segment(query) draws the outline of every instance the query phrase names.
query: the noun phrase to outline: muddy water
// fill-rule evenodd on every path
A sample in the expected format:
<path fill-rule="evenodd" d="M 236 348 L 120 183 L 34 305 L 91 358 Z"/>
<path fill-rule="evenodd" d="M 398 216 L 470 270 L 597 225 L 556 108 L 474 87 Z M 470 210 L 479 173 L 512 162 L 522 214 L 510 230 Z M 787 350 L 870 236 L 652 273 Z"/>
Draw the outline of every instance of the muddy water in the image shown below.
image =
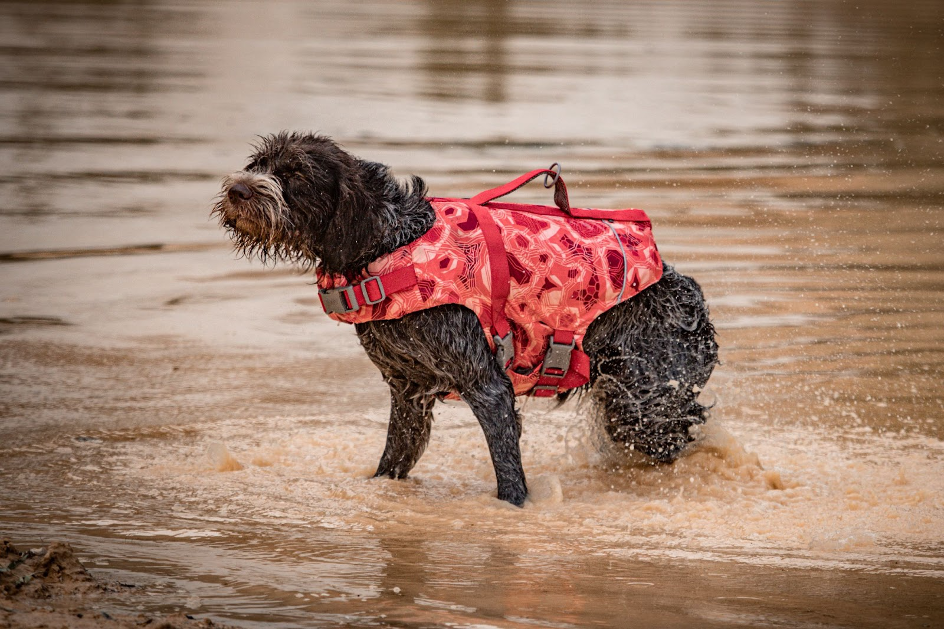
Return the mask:
<path fill-rule="evenodd" d="M 942 11 L 940 3 L 863 2 L 560 3 L 556 2 L 0 3 L 0 532 L 24 546 L 54 539 L 72 542 L 97 576 L 138 585 L 109 608 L 184 611 L 248 626 L 496 627 L 675 626 L 941 626 L 943 558 Z M 703 283 L 719 332 L 723 361 L 705 395 L 717 404 L 700 446 L 671 468 L 612 459 L 580 407 L 525 402 L 523 451 L 533 497 L 522 511 L 498 502 L 483 435 L 462 405 L 440 406 L 431 445 L 409 481 L 369 481 L 385 440 L 386 389 L 351 332 L 322 315 L 308 277 L 236 259 L 207 214 L 221 176 L 241 166 L 253 135 L 284 129 L 318 129 L 359 154 L 425 177 L 435 195 L 469 195 L 532 168 L 562 161 L 575 204 L 647 209 L 664 257 Z M 538 187 L 517 193 L 522 201 L 548 201 Z"/>

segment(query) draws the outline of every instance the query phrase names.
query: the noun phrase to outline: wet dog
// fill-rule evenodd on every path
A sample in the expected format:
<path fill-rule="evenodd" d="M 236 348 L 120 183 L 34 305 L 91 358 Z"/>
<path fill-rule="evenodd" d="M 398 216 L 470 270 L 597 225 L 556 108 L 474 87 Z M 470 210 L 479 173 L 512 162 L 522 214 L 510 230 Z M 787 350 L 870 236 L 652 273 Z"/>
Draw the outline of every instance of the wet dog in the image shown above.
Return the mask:
<path fill-rule="evenodd" d="M 356 278 L 369 263 L 419 238 L 433 226 L 435 212 L 427 200 L 425 183 L 417 176 L 404 183 L 393 178 L 385 165 L 355 158 L 324 136 L 282 133 L 263 138 L 244 169 L 226 177 L 213 213 L 230 234 L 238 251 L 261 260 L 290 262 L 328 274 Z M 621 447 L 641 452 L 657 462 L 672 462 L 692 439 L 689 427 L 706 422 L 708 410 L 695 399 L 718 361 L 715 334 L 701 289 L 695 281 L 664 265 L 662 278 L 636 296 L 607 310 L 590 324 L 582 344 L 591 361 L 590 382 L 584 388 L 607 435 Z M 485 434 L 497 480 L 498 498 L 520 506 L 528 495 L 519 446 L 521 424 L 510 379 L 496 361 L 477 315 L 464 306 L 451 303 L 411 313 L 400 318 L 355 324 L 360 342 L 389 385 L 392 403 L 386 444 L 375 476 L 404 479 L 422 455 L 430 436 L 435 401 L 454 391 L 470 406 Z"/>

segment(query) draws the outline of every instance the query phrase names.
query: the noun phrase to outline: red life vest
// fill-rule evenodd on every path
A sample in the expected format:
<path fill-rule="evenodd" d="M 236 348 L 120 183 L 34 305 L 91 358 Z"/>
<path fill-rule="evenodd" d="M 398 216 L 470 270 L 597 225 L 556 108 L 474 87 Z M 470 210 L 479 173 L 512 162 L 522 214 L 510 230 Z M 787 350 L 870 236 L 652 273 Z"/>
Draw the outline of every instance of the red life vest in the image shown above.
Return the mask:
<path fill-rule="evenodd" d="M 517 395 L 548 397 L 589 382 L 589 359 L 581 347 L 588 325 L 599 315 L 661 279 L 662 264 L 646 213 L 635 209 L 607 210 L 570 208 L 563 180 L 554 170 L 535 170 L 507 184 L 467 199 L 429 198 L 437 219 L 422 237 L 370 263 L 355 283 L 343 277 L 316 274 L 322 306 L 333 320 L 350 323 L 399 318 L 409 313 L 446 304 L 462 304 L 476 313 L 499 363 L 505 368 Z M 543 174 L 554 177 L 556 207 L 491 202 Z"/>

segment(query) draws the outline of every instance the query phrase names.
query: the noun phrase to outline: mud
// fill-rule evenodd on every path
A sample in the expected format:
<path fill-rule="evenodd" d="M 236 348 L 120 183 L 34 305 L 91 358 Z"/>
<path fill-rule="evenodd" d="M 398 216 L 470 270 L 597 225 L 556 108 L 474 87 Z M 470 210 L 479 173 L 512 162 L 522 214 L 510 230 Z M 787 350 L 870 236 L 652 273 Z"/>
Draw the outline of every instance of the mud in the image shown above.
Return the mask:
<path fill-rule="evenodd" d="M 181 629 L 203 627 L 225 627 L 207 619 L 199 620 L 187 614 L 160 616 L 141 614 L 134 616 L 114 611 L 107 598 L 133 598 L 125 593 L 135 585 L 120 583 L 103 583 L 96 580 L 76 557 L 71 545 L 55 542 L 47 547 L 20 551 L 7 540 L 0 540 L 0 626 L 23 628 L 58 627 L 73 629 L 92 627 Z"/>

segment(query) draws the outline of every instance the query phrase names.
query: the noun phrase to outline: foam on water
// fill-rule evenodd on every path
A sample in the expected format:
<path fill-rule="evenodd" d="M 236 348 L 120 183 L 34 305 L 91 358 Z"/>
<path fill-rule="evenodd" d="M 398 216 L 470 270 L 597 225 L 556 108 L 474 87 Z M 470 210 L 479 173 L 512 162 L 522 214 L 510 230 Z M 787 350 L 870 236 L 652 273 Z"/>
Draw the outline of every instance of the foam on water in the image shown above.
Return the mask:
<path fill-rule="evenodd" d="M 268 537 L 274 529 L 318 527 L 354 531 L 414 529 L 455 530 L 474 538 L 513 534 L 525 546 L 637 558 L 684 557 L 787 566 L 819 566 L 930 574 L 940 571 L 940 560 L 932 553 L 942 529 L 941 444 L 929 439 L 904 440 L 878 437 L 855 446 L 830 439 L 830 435 L 712 420 L 689 455 L 670 466 L 655 466 L 607 450 L 577 409 L 543 410 L 533 404 L 526 416 L 522 447 L 532 495 L 522 511 L 495 499 L 494 478 L 481 430 L 468 412 L 453 406 L 439 410 L 428 452 L 406 482 L 370 478 L 384 442 L 385 428 L 379 413 L 300 417 L 243 418 L 200 425 L 185 437 L 158 438 L 99 432 L 108 454 L 98 451 L 96 459 L 127 486 L 129 495 L 115 497 L 120 502 L 131 501 L 133 495 L 162 496 L 172 501 L 138 502 L 136 509 L 147 511 L 151 527 L 130 526 L 119 519 L 110 520 L 111 533 L 135 537 L 229 536 L 251 532 Z M 191 518 L 204 522 L 201 533 L 172 524 Z M 80 469 L 74 482 L 85 482 Z M 166 519 L 157 509 L 168 509 Z"/>

